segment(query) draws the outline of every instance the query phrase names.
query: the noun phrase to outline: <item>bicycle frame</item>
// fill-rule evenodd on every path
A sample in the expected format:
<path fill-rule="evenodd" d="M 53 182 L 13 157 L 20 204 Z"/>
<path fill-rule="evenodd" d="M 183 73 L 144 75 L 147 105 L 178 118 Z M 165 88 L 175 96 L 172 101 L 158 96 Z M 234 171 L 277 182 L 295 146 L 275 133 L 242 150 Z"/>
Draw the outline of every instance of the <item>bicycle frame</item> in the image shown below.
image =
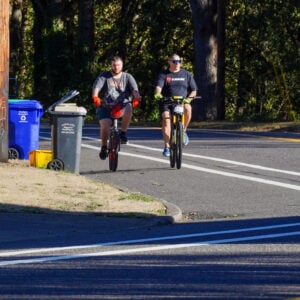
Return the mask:
<path fill-rule="evenodd" d="M 110 127 L 109 134 L 108 152 L 109 164 L 109 169 L 112 171 L 116 171 L 118 166 L 118 153 L 120 150 L 120 133 L 118 127 L 118 119 L 122 117 L 122 115 L 121 111 L 125 106 L 127 104 L 131 102 L 131 98 L 127 100 L 122 103 L 107 103 L 105 106 L 110 110 L 110 114 L 112 123 Z"/>
<path fill-rule="evenodd" d="M 118 127 L 118 118 L 112 118 L 112 124 L 110 128 L 109 137 L 108 149 L 109 165 L 109 169 L 112 171 L 116 171 L 118 166 L 118 153 L 120 150 L 120 137 Z"/>
<path fill-rule="evenodd" d="M 176 96 L 164 98 L 164 103 L 171 106 L 170 113 L 171 126 L 170 139 L 170 164 L 171 168 L 174 168 L 176 163 L 177 170 L 181 168 L 182 158 L 182 139 L 183 135 L 184 113 L 184 105 L 183 103 L 184 97 Z"/>

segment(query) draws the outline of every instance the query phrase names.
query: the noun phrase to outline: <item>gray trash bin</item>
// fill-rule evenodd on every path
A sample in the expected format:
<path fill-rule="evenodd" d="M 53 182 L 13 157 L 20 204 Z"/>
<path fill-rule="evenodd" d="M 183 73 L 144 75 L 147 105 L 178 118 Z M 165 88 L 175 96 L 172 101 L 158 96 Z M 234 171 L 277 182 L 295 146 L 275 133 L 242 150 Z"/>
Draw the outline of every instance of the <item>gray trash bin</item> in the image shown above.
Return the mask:
<path fill-rule="evenodd" d="M 71 91 L 58 101 L 49 107 L 47 111 L 50 115 L 50 119 L 52 140 L 53 160 L 48 165 L 49 169 L 56 170 L 64 170 L 79 174 L 81 146 L 82 134 L 82 129 L 84 121 L 84 117 L 86 116 L 86 111 L 82 111 L 75 103 L 63 104 L 80 93 L 77 91 Z"/>

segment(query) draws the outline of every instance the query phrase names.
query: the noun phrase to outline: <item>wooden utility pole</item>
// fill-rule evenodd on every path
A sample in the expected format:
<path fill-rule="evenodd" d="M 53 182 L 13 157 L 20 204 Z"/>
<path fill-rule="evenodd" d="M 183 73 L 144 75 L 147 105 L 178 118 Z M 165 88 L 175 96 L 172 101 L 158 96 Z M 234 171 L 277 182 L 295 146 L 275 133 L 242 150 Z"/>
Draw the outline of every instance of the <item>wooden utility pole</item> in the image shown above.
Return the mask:
<path fill-rule="evenodd" d="M 9 0 L 1 0 L 0 5 L 0 161 L 7 162 L 8 158 L 8 99 L 9 77 Z"/>

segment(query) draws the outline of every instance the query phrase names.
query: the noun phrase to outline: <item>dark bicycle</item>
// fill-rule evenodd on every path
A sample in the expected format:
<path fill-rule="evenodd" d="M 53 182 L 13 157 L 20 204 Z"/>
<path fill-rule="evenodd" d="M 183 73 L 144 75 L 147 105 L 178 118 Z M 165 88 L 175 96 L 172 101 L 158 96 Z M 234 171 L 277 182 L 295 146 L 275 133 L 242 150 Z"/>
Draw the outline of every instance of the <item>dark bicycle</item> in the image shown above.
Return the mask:
<path fill-rule="evenodd" d="M 181 168 L 182 160 L 182 151 L 183 143 L 182 143 L 184 131 L 184 100 L 187 99 L 193 100 L 196 97 L 188 97 L 188 98 L 180 96 L 174 96 L 172 97 L 164 97 L 162 100 L 164 103 L 170 106 L 170 118 L 171 122 L 170 143 L 170 164 L 171 168 L 174 168 L 176 163 L 176 168 L 179 169 Z"/>
<path fill-rule="evenodd" d="M 126 104 L 131 102 L 131 99 L 127 99 L 121 103 L 106 103 L 105 106 L 106 107 L 110 109 L 110 115 L 112 122 L 109 132 L 108 150 L 109 166 L 109 170 L 112 171 L 116 171 L 118 166 L 118 154 L 120 150 L 120 131 L 118 128 L 118 121 L 122 116 L 122 110 L 126 105 Z"/>

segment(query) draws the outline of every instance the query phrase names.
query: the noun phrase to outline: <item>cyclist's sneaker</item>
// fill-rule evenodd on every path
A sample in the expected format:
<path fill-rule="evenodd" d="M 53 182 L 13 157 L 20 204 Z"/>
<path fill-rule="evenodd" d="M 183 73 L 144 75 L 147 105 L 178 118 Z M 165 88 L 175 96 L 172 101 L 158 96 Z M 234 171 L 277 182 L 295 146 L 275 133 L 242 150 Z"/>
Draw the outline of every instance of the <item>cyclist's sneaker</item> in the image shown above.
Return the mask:
<path fill-rule="evenodd" d="M 120 138 L 120 143 L 123 144 L 127 144 L 128 142 L 128 140 L 125 133 L 121 133 Z"/>
<path fill-rule="evenodd" d="M 163 154 L 163 156 L 169 157 L 170 155 L 170 151 L 169 147 L 165 147 L 162 154 Z"/>
<path fill-rule="evenodd" d="M 107 156 L 107 146 L 103 146 L 102 145 L 101 150 L 99 154 L 99 156 L 101 160 L 105 160 Z"/>
<path fill-rule="evenodd" d="M 183 141 L 182 141 L 184 146 L 187 146 L 189 142 L 189 140 L 188 136 L 186 132 L 183 132 Z"/>

